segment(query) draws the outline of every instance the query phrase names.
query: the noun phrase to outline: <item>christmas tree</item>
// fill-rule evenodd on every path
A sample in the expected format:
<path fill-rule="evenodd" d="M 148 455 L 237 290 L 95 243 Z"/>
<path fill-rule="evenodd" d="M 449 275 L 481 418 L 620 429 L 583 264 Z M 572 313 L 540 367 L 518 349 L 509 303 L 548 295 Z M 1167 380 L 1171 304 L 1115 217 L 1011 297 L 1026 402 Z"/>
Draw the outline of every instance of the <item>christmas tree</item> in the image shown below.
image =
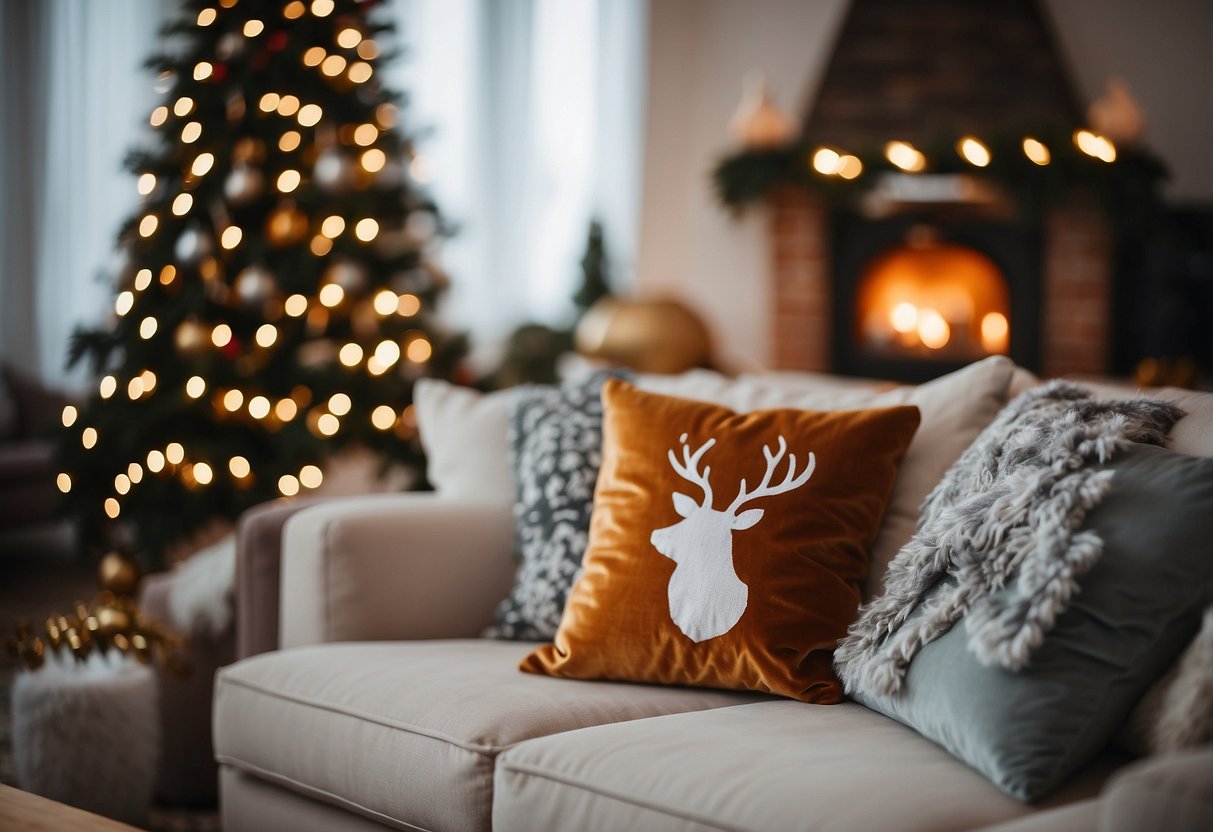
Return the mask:
<path fill-rule="evenodd" d="M 149 59 L 164 100 L 150 114 L 154 146 L 129 154 L 143 204 L 120 231 L 118 246 L 126 261 L 117 277 L 114 316 L 105 326 L 75 334 L 71 361 L 87 359 L 101 381 L 95 394 L 63 414 L 59 485 L 85 545 L 97 551 L 117 546 L 156 565 L 167 548 L 217 520 L 232 521 L 246 508 L 270 499 L 304 494 L 321 483 L 325 462 L 338 449 L 358 443 L 411 466 L 422 466 L 410 396 L 415 378 L 454 374 L 465 347 L 463 338 L 443 331 L 432 314 L 447 279 L 431 260 L 445 228 L 435 206 L 410 174 L 422 164 L 398 127 L 401 100 L 379 85 L 389 26 L 372 15 L 374 0 L 210 0 L 188 0 L 184 17 L 163 32 L 179 50 Z"/>

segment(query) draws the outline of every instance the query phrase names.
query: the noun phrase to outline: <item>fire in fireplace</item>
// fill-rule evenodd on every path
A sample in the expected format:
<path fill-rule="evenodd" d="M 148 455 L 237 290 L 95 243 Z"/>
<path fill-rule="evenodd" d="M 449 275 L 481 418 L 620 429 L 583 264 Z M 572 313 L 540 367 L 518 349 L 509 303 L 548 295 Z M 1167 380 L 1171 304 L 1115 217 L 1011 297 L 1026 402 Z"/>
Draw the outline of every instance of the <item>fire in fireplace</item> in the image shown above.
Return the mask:
<path fill-rule="evenodd" d="M 834 322 L 829 365 L 836 372 L 885 378 L 926 379 L 949 367 L 958 367 L 992 354 L 1008 355 L 1025 367 L 1037 364 L 1041 298 L 1041 242 L 1038 228 L 973 204 L 902 204 L 899 214 L 875 218 L 857 212 L 837 211 L 827 218 L 831 242 L 824 284 L 832 298 L 831 318 Z"/>
<path fill-rule="evenodd" d="M 938 231 L 930 225 L 913 226 L 904 243 L 875 257 L 858 280 L 852 335 L 862 353 L 884 359 L 937 359 L 968 362 L 993 354 L 1009 353 L 1010 314 L 1009 293 L 1006 281 L 997 265 L 987 256 L 968 246 L 942 242 Z"/>

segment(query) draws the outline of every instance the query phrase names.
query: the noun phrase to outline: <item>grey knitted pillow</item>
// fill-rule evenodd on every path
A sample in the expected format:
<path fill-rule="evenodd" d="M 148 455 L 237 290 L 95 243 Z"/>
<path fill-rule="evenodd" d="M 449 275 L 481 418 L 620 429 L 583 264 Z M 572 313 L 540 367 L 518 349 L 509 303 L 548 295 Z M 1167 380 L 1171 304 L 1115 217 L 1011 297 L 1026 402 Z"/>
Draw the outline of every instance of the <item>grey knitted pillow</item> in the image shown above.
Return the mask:
<path fill-rule="evenodd" d="M 517 640 L 550 640 L 554 638 L 569 592 L 579 572 L 587 543 L 594 492 L 601 460 L 603 410 L 600 391 L 607 377 L 628 377 L 618 372 L 603 372 L 556 387 L 535 387 L 518 390 L 509 424 L 509 445 L 517 492 L 515 507 L 515 552 L 520 561 L 512 592 L 498 607 L 495 624 L 485 632 L 487 637 Z"/>

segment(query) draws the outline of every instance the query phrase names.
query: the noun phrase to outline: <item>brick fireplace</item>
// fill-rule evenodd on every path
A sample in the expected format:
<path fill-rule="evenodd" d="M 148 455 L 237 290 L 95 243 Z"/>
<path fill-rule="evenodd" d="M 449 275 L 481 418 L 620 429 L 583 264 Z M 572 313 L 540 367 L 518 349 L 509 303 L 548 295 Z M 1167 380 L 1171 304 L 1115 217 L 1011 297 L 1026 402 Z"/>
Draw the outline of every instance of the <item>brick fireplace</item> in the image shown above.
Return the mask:
<path fill-rule="evenodd" d="M 781 368 L 920 380 L 995 352 L 1045 375 L 1106 373 L 1110 369 L 1113 238 L 1099 207 L 1053 201 L 1047 210 L 1028 216 L 1022 204 L 983 179 L 977 162 L 962 174 L 894 161 L 887 143 L 929 146 L 938 135 L 990 137 L 1023 134 L 1032 124 L 1071 130 L 1083 120 L 1046 21 L 1035 0 L 853 0 L 822 81 L 807 110 L 802 134 L 810 144 L 856 152 L 885 147 L 889 160 L 907 173 L 879 175 L 863 200 L 827 206 L 805 190 L 787 188 L 772 197 L 770 228 L 774 278 L 772 319 L 773 363 Z M 890 307 L 871 310 L 870 272 L 897 259 L 904 267 L 881 296 Z M 943 274 L 960 262 L 969 262 L 972 274 Z"/>

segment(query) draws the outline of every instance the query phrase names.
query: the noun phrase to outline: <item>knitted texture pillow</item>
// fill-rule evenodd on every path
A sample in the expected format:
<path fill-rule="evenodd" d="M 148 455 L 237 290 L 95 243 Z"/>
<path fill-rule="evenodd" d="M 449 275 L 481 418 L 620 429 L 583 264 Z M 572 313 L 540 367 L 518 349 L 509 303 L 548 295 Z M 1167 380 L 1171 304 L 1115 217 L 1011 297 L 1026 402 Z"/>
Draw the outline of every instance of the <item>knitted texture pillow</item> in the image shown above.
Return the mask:
<path fill-rule="evenodd" d="M 616 379 L 604 387 L 605 416 L 603 457 L 584 568 L 570 596 L 554 644 L 542 647 L 522 662 L 522 670 L 572 678 L 625 680 L 760 691 L 821 703 L 839 702 L 842 689 L 831 668 L 832 650 L 857 610 L 868 563 L 868 549 L 876 534 L 903 455 L 920 420 L 917 407 L 828 412 L 769 410 L 740 414 L 719 406 L 647 393 Z"/>
<path fill-rule="evenodd" d="M 599 372 L 587 378 L 568 382 L 558 387 L 537 386 L 519 389 L 515 395 L 508 430 L 510 460 L 516 486 L 515 515 L 515 550 L 520 562 L 512 592 L 498 607 L 495 624 L 486 631 L 486 637 L 521 640 L 549 640 L 555 635 L 570 588 L 578 575 L 587 543 L 595 486 L 601 461 L 602 433 L 602 385 L 611 374 Z"/>

